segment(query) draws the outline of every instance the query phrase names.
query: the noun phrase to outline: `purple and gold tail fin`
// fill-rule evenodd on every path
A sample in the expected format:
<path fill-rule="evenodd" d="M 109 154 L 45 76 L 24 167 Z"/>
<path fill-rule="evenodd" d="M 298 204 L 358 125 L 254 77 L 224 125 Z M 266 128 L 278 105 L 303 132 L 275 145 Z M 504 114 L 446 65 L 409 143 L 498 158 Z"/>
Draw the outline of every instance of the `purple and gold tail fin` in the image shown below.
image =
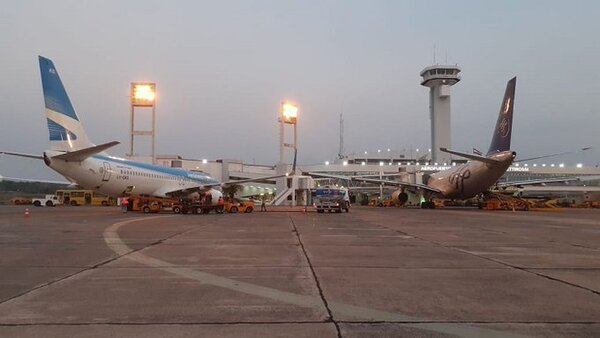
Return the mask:
<path fill-rule="evenodd" d="M 515 77 L 508 81 L 504 97 L 495 128 L 491 144 L 487 154 L 487 156 L 500 152 L 510 150 L 514 102 L 515 97 L 516 77 Z"/>

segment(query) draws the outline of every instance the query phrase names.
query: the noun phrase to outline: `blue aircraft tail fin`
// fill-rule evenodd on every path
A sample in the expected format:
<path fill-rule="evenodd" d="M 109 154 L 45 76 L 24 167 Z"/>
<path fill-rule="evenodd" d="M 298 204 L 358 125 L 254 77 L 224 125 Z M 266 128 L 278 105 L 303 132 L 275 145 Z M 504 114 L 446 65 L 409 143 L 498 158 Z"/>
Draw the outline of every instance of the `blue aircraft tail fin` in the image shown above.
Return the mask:
<path fill-rule="evenodd" d="M 49 133 L 50 149 L 54 150 L 69 151 L 73 151 L 89 147 L 94 146 L 89 140 L 85 132 L 78 116 L 69 98 L 65 88 L 52 61 L 39 55 L 39 62 L 47 119 Z"/>

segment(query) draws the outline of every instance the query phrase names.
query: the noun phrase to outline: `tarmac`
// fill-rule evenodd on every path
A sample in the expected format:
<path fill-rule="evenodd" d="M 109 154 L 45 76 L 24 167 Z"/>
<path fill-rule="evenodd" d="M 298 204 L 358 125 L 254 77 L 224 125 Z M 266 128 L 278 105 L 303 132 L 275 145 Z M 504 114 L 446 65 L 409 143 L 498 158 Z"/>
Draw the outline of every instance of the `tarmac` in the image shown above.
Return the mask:
<path fill-rule="evenodd" d="M 124 336 L 129 337 L 426 337 L 595 337 L 600 336 L 600 210 L 567 210 L 563 212 L 519 212 L 445 208 L 435 210 L 355 207 L 349 213 L 281 212 L 255 212 L 251 214 L 193 215 L 122 213 L 116 207 L 81 207 L 31 208 L 29 217 L 24 217 L 24 206 L 0 206 L 0 337 Z"/>

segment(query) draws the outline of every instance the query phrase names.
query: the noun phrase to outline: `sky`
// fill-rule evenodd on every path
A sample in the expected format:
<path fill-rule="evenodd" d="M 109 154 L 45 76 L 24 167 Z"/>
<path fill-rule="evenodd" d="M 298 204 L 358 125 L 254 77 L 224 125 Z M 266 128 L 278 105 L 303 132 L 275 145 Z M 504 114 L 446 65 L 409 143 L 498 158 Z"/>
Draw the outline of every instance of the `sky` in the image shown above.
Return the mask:
<path fill-rule="evenodd" d="M 596 1 L 292 1 L 60 1 L 19 1 L 4 1 L 0 13 L 0 150 L 41 154 L 49 146 L 37 55 L 52 58 L 91 140 L 97 144 L 116 140 L 122 143 L 109 152 L 120 157 L 128 151 L 129 113 L 129 88 L 131 81 L 150 81 L 158 83 L 156 154 L 179 154 L 186 158 L 237 159 L 250 163 L 273 164 L 279 159 L 277 114 L 282 100 L 291 100 L 299 104 L 298 131 L 299 164 L 315 164 L 336 158 L 339 145 L 339 113 L 344 115 L 346 153 L 393 149 L 430 148 L 428 88 L 420 86 L 420 70 L 435 63 L 460 65 L 462 80 L 452 88 L 452 148 L 459 150 L 488 149 L 506 82 L 515 75 L 517 79 L 512 146 L 523 158 L 594 146 L 595 150 L 551 160 L 557 163 L 595 165 L 600 163 L 600 110 L 597 103 L 600 90 L 600 2 Z M 39 161 L 1 156 L 0 173 L 5 176 L 51 179 L 59 178 Z M 148 153 L 148 143 L 139 138 L 138 154 Z M 140 113 L 140 128 L 149 124 Z"/>

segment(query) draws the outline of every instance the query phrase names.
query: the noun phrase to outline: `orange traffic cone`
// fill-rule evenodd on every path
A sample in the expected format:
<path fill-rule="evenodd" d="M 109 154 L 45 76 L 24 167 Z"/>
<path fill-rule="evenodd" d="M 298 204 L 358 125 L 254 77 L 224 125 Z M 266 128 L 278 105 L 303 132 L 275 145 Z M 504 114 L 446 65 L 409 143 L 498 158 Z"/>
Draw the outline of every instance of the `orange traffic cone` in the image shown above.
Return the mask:
<path fill-rule="evenodd" d="M 24 217 L 27 218 L 30 216 L 29 210 L 30 209 L 26 208 L 24 213 Z"/>

